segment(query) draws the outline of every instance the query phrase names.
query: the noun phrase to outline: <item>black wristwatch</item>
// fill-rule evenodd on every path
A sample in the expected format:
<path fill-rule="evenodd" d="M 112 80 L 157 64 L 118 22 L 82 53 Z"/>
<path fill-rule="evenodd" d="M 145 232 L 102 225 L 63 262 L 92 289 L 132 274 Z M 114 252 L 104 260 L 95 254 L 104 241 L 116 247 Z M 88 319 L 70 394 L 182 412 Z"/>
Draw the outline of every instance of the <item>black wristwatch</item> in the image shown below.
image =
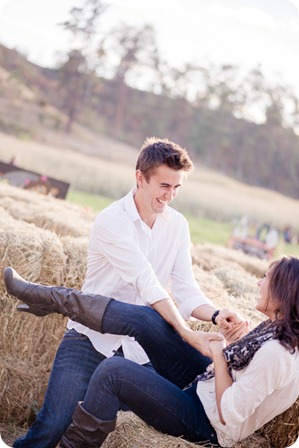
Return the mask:
<path fill-rule="evenodd" d="M 216 318 L 220 312 L 220 310 L 216 310 L 213 314 L 211 318 L 212 323 L 215 325 L 217 325 L 216 320 Z"/>

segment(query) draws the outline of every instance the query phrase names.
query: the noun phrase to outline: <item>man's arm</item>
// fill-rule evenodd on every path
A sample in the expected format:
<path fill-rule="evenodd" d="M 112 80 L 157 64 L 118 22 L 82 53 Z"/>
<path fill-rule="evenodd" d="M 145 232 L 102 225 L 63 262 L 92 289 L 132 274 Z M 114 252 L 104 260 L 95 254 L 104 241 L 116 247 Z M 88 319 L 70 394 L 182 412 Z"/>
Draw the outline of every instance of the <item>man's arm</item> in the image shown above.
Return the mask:
<path fill-rule="evenodd" d="M 229 343 L 230 343 L 238 339 L 248 333 L 249 329 L 249 323 L 242 316 L 235 312 L 225 308 L 219 311 L 214 319 L 214 323 L 218 325 L 220 331 L 224 336 Z M 204 304 L 206 305 L 201 305 L 194 309 L 192 316 L 197 319 L 204 321 L 211 321 L 214 314 L 217 310 L 215 307 L 208 304 Z"/>
<path fill-rule="evenodd" d="M 189 228 L 187 221 L 184 221 L 181 231 L 180 239 L 180 243 L 176 259 L 171 276 L 171 287 L 172 295 L 177 305 L 180 312 L 187 321 L 191 316 L 202 321 L 210 322 L 217 309 L 209 299 L 205 295 L 196 281 L 194 276 L 190 251 L 190 246 L 191 242 Z M 221 309 L 212 322 L 218 325 L 220 330 L 228 341 L 231 342 L 242 336 L 248 332 L 245 325 L 240 325 L 231 333 L 234 326 L 242 322 L 246 322 L 240 315 L 227 309 Z"/>
<path fill-rule="evenodd" d="M 201 331 L 194 331 L 190 328 L 186 322 L 180 314 L 177 308 L 172 299 L 164 299 L 154 303 L 152 306 L 174 329 L 178 332 L 183 339 L 203 354 L 210 357 L 209 343 L 211 339 L 216 340 L 222 340 L 222 336 L 215 333 L 209 333 Z"/>
<path fill-rule="evenodd" d="M 211 340 L 222 340 L 222 336 L 214 332 L 193 331 L 182 317 L 172 299 L 166 299 L 168 298 L 155 302 L 152 306 L 180 335 L 183 339 L 203 354 L 207 356 L 210 356 L 209 344 Z M 234 341 L 248 332 L 247 322 L 240 316 L 238 314 L 227 309 L 219 310 L 219 314 L 216 316 L 215 320 L 224 336 L 229 343 Z M 216 308 L 208 304 L 196 307 L 192 316 L 203 321 L 211 321 L 211 318 L 216 310 Z"/>

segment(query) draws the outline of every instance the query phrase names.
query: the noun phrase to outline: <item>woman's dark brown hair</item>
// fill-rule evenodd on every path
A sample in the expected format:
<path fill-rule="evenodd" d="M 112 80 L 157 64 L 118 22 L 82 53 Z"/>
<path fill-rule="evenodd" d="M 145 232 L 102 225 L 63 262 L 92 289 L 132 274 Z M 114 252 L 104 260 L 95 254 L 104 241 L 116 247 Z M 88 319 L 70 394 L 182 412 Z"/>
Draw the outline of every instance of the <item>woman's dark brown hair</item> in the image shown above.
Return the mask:
<path fill-rule="evenodd" d="M 271 273 L 269 283 L 269 293 L 273 299 L 277 300 L 279 304 L 278 315 L 283 316 L 278 318 L 278 323 L 279 327 L 278 334 L 278 339 L 283 346 L 292 352 L 297 348 L 299 348 L 299 259 L 294 257 L 283 257 L 281 260 L 273 262 L 270 267 Z"/>

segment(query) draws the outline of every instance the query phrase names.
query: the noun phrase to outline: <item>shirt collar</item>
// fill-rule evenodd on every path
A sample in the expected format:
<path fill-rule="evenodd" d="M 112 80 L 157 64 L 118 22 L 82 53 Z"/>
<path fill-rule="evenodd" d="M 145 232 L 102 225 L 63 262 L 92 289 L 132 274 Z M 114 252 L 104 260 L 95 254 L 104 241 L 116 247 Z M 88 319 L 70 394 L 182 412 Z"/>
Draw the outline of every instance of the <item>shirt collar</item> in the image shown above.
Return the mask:
<path fill-rule="evenodd" d="M 133 187 L 124 198 L 124 206 L 126 211 L 132 220 L 134 222 L 140 220 L 143 224 L 143 222 L 139 214 L 134 200 L 134 196 L 137 190 L 137 187 Z M 157 219 L 158 220 L 163 219 L 167 220 L 171 219 L 171 210 L 169 206 L 167 206 L 163 212 L 163 213 L 158 214 Z"/>
<path fill-rule="evenodd" d="M 138 220 L 142 221 L 139 214 L 134 200 L 134 196 L 136 192 L 137 188 L 138 187 L 133 187 L 124 198 L 124 206 L 127 213 L 129 215 L 133 222 L 134 222 Z"/>

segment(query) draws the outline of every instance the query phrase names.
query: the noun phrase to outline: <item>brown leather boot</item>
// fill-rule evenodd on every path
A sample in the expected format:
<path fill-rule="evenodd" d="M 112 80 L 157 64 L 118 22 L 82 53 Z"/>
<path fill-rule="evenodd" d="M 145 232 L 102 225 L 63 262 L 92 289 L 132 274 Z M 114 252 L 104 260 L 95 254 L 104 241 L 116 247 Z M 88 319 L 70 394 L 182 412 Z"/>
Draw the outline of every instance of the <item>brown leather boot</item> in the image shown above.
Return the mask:
<path fill-rule="evenodd" d="M 111 431 L 115 430 L 116 420 L 108 421 L 103 421 L 90 414 L 82 406 L 79 402 L 74 413 L 72 422 L 64 434 L 59 444 L 59 448 L 96 448 L 100 447 Z"/>
<path fill-rule="evenodd" d="M 26 281 L 11 267 L 4 268 L 4 282 L 8 293 L 22 301 L 26 304 L 19 305 L 18 310 L 30 313 L 39 316 L 44 316 L 53 313 L 61 314 L 96 331 L 101 332 L 101 325 L 103 316 L 108 305 L 112 299 L 104 296 L 89 294 L 87 295 L 73 289 L 64 287 L 56 287 L 44 286 Z"/>

